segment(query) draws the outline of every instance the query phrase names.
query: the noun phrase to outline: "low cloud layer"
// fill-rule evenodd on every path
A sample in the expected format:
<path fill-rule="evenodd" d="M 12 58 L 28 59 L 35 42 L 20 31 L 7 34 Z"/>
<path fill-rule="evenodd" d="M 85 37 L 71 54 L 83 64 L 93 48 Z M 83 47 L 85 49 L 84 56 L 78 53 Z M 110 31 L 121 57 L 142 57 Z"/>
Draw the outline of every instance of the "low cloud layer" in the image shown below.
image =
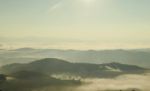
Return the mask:
<path fill-rule="evenodd" d="M 150 91 L 150 74 L 145 74 L 143 75 L 126 75 L 120 76 L 114 79 L 89 79 L 83 80 L 83 81 L 88 84 L 86 84 L 77 88 L 75 91 L 101 91 L 105 90 L 103 91 L 108 90 L 123 90 L 133 88 L 139 89 L 143 91 Z"/>
<path fill-rule="evenodd" d="M 42 87 L 38 89 L 32 90 L 33 91 L 51 91 L 49 90 L 54 91 L 121 91 L 119 90 L 126 91 L 132 91 L 134 89 L 136 91 L 150 91 L 150 74 L 146 74 L 142 75 L 123 75 L 113 79 L 103 79 L 97 78 L 93 79 L 93 78 L 91 79 L 87 79 L 81 80 L 85 83 L 79 86 L 71 86 L 73 85 L 65 86 L 50 86 Z"/>

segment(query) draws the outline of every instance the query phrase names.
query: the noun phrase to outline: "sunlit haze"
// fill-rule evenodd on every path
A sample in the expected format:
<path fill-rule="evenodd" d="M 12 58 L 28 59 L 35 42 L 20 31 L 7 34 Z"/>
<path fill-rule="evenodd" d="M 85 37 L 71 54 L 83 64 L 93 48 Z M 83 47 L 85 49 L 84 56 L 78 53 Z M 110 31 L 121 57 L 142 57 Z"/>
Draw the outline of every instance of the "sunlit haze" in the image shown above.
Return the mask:
<path fill-rule="evenodd" d="M 8 49 L 13 48 L 29 47 L 38 48 L 66 49 L 77 49 L 81 50 L 92 49 L 118 49 L 123 48 L 121 49 L 140 48 L 150 48 L 150 0 L 0 0 L 0 49 L 4 48 Z"/>

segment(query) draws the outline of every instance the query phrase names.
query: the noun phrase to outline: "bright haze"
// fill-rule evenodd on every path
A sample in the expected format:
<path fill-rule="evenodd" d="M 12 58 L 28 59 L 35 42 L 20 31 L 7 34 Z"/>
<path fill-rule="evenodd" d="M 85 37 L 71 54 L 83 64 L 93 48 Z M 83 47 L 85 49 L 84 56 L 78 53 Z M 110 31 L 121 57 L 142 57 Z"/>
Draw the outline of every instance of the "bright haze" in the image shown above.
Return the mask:
<path fill-rule="evenodd" d="M 14 48 L 29 47 L 40 48 L 75 49 L 116 49 L 121 48 L 125 49 L 136 48 L 146 48 L 150 47 L 150 4 L 150 0 L 0 0 L 0 48 Z"/>

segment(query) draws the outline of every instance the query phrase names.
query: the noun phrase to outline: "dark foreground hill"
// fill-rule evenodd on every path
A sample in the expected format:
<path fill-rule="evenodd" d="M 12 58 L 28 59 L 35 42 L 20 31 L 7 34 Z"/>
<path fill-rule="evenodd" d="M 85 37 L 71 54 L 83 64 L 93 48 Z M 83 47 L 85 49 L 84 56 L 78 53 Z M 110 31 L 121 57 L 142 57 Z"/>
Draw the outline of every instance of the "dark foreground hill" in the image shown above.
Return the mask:
<path fill-rule="evenodd" d="M 45 74 L 39 72 L 29 71 L 20 71 L 13 73 L 6 76 L 5 78 L 8 78 L 0 84 L 0 90 L 3 91 L 43 91 L 46 87 L 47 91 L 51 90 L 54 91 L 65 91 L 65 87 L 76 86 L 78 86 L 82 83 L 78 80 L 63 80 L 54 78 Z M 58 90 L 61 89 L 63 90 Z"/>
<path fill-rule="evenodd" d="M 113 62 L 115 63 L 98 64 L 82 63 L 71 63 L 60 59 L 52 58 L 48 58 L 39 60 L 26 64 L 14 64 L 3 66 L 0 70 L 2 72 L 6 74 L 11 74 L 20 71 L 30 71 L 37 72 L 49 75 L 53 75 L 66 74 L 78 76 L 85 77 L 104 77 L 106 78 L 111 77 L 115 77 L 119 75 L 126 74 L 138 74 L 143 73 L 148 70 L 147 69 L 140 67 L 139 67 L 135 65 L 130 65 L 117 63 Z"/>
<path fill-rule="evenodd" d="M 83 84 L 81 78 L 90 78 L 94 77 L 98 78 L 112 78 L 116 77 L 120 75 L 129 74 L 139 74 L 144 73 L 148 70 L 147 69 L 133 65 L 131 65 L 116 63 L 97 64 L 83 63 L 71 63 L 60 59 L 52 58 L 45 58 L 47 59 L 43 59 L 35 61 L 30 63 L 24 64 L 12 64 L 1 67 L 0 70 L 1 74 L 2 73 L 6 75 L 0 75 L 0 79 L 1 83 L 0 86 L 0 90 L 5 91 L 74 91 L 75 88 Z M 77 77 L 81 77 L 80 79 L 76 79 Z M 62 79 L 64 78 L 70 78 L 68 79 Z"/>

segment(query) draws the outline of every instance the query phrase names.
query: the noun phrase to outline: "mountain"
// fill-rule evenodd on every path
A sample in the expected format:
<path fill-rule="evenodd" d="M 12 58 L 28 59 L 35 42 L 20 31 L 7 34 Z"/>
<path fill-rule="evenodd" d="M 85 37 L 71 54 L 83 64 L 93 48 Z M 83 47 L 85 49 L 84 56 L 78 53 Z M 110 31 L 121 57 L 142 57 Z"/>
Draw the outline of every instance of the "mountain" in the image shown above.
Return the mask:
<path fill-rule="evenodd" d="M 77 50 L 67 50 L 49 49 L 42 49 L 24 48 L 19 48 L 21 49 L 0 51 L 0 62 L 1 66 L 4 65 L 14 63 L 27 63 L 31 62 L 35 60 L 46 58 L 56 58 L 60 59 L 67 60 L 70 62 L 87 63 L 93 63 L 97 64 L 108 63 L 114 62 L 127 64 L 136 65 L 143 67 L 150 67 L 150 51 L 147 50 L 149 49 L 144 49 L 126 50 L 117 49 L 119 50 L 89 50 L 85 51 Z"/>
<path fill-rule="evenodd" d="M 133 65 L 122 64 L 114 62 L 115 63 L 99 64 L 81 63 L 73 63 L 59 59 L 53 58 L 48 58 L 39 60 L 26 64 L 12 64 L 1 67 L 0 72 L 2 72 L 6 74 L 10 74 L 21 71 L 28 71 L 39 72 L 43 74 L 51 75 L 57 75 L 68 74 L 70 76 L 90 77 L 105 77 L 103 78 L 111 77 L 115 77 L 124 74 L 136 74 L 143 73 L 148 70 L 147 69 Z"/>
<path fill-rule="evenodd" d="M 60 88 L 61 90 L 61 87 L 66 86 L 77 86 L 81 84 L 81 82 L 77 80 L 64 80 L 58 79 L 51 77 L 50 76 L 39 72 L 29 71 L 17 71 L 19 72 L 12 73 L 8 75 L 7 76 L 7 80 L 1 84 L 0 85 L 0 89 L 3 91 L 11 91 L 9 90 L 14 91 L 36 91 L 40 89 L 41 89 L 43 90 L 39 90 L 42 91 L 46 88 L 51 89 L 53 91 L 58 91 L 52 88 Z M 65 91 L 64 89 L 63 91 Z"/>
<path fill-rule="evenodd" d="M 73 80 L 65 80 L 57 79 L 46 74 L 40 72 L 30 71 L 17 71 L 19 72 L 12 73 L 7 76 L 7 77 L 11 77 L 15 79 L 16 80 L 22 81 L 29 82 L 28 85 L 30 83 L 31 85 L 31 83 L 35 85 L 35 84 L 40 85 L 44 84 L 45 86 L 45 84 L 50 85 L 67 85 L 72 84 L 70 85 L 75 84 L 79 84 L 80 82 L 81 81 Z"/>
<path fill-rule="evenodd" d="M 6 76 L 2 74 L 0 74 L 0 85 L 6 81 Z"/>
<path fill-rule="evenodd" d="M 9 50 L 12 51 L 32 51 L 36 50 L 36 49 L 25 47 L 27 48 L 21 48 L 13 50 Z"/>
<path fill-rule="evenodd" d="M 145 73 L 150 70 L 145 68 L 144 68 L 134 65 L 123 64 L 115 62 L 101 64 L 81 63 L 75 63 L 60 59 L 52 58 L 47 58 L 38 60 L 28 63 L 16 63 L 3 66 L 0 68 L 0 72 L 4 74 L 0 75 L 0 82 L 2 82 L 0 85 L 0 90 L 5 91 L 76 91 L 76 88 L 86 85 L 88 83 L 84 83 L 84 81 L 82 81 L 82 78 L 88 78 L 86 79 L 97 78 L 116 78 L 121 75 L 128 74 L 141 74 Z M 128 91 L 128 88 L 127 90 L 124 91 Z M 78 90 L 81 91 L 83 90 Z"/>
<path fill-rule="evenodd" d="M 54 91 L 58 91 L 58 89 L 64 89 L 60 91 L 66 91 L 64 87 L 77 86 L 81 84 L 80 80 L 68 79 L 58 79 L 54 77 L 53 78 L 50 74 L 52 70 L 50 68 L 54 68 L 48 66 L 61 66 L 66 64 L 67 62 L 57 59 L 44 59 L 42 60 L 41 60 L 26 64 L 23 64 L 17 63 L 4 66 L 2 68 L 0 72 L 2 72 L 6 75 L 6 79 L 7 78 L 5 82 L 2 83 L 4 84 L 0 84 L 0 89 L 4 91 L 36 91 L 38 90 L 43 91 L 43 89 L 49 89 L 45 91 L 51 90 Z M 57 71 L 57 70 L 53 70 L 54 71 L 58 72 Z M 7 72 L 3 72 L 5 70 Z M 45 69 L 46 71 L 43 70 Z"/>
<path fill-rule="evenodd" d="M 150 52 L 150 48 L 144 48 L 142 49 L 133 49 L 133 51 L 137 51 L 146 52 Z"/>

